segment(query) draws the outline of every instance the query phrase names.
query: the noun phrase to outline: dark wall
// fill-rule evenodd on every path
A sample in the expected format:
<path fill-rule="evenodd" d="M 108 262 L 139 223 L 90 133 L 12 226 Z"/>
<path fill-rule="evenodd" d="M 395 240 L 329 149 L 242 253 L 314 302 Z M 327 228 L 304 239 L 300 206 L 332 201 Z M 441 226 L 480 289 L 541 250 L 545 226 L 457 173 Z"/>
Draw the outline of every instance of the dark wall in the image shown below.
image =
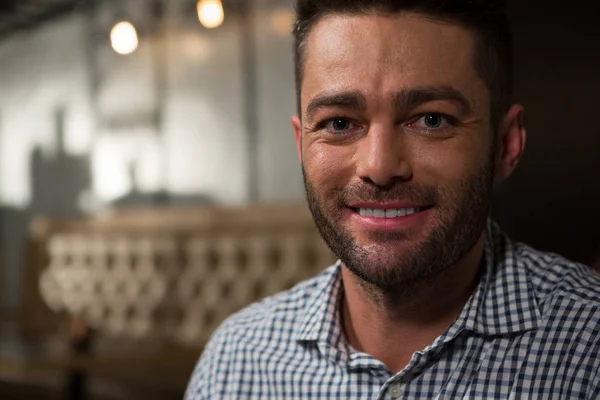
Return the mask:
<path fill-rule="evenodd" d="M 600 254 L 600 127 L 598 120 L 600 103 L 600 24 L 597 18 L 600 14 L 600 2 L 571 2 L 543 2 L 513 1 L 511 10 L 514 38 L 515 100 L 525 105 L 525 119 L 528 130 L 528 141 L 525 155 L 517 171 L 507 184 L 511 219 L 509 223 L 514 236 L 537 247 L 561 253 L 568 257 L 588 263 Z"/>

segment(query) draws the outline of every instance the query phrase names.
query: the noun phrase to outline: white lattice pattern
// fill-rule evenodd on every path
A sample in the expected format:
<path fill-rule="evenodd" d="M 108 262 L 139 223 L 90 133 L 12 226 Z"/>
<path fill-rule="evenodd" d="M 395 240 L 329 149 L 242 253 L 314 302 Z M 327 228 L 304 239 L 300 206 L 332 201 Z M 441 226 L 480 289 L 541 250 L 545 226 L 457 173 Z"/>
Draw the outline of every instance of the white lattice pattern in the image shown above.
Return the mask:
<path fill-rule="evenodd" d="M 299 281 L 314 275 L 333 261 L 333 257 L 314 229 L 298 224 L 280 224 L 276 230 L 265 229 L 260 223 L 239 229 L 233 223 L 222 229 L 188 229 L 184 231 L 153 229 L 153 236 L 142 230 L 127 231 L 122 228 L 95 232 L 84 229 L 55 230 L 49 233 L 46 242 L 48 263 L 40 278 L 40 287 L 43 298 L 52 310 L 82 317 L 93 327 L 107 335 L 134 338 L 151 337 L 187 345 L 203 345 L 221 321 L 233 312 L 258 299 L 290 287 Z"/>

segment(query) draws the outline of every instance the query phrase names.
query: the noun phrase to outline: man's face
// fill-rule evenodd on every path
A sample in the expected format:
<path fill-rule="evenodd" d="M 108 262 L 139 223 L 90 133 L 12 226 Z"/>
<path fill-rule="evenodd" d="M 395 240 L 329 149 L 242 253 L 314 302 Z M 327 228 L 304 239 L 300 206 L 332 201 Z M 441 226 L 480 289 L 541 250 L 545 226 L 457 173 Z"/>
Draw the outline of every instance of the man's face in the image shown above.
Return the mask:
<path fill-rule="evenodd" d="M 493 136 L 490 124 L 488 90 L 474 68 L 474 39 L 471 33 L 457 26 L 428 19 L 417 14 L 405 13 L 392 16 L 373 15 L 359 16 L 331 15 L 320 20 L 309 35 L 305 49 L 304 74 L 301 90 L 302 119 L 294 119 L 296 140 L 302 162 L 308 201 L 317 225 L 327 243 L 350 271 L 364 280 L 379 287 L 392 289 L 431 279 L 464 256 L 480 238 L 489 212 L 493 169 Z"/>

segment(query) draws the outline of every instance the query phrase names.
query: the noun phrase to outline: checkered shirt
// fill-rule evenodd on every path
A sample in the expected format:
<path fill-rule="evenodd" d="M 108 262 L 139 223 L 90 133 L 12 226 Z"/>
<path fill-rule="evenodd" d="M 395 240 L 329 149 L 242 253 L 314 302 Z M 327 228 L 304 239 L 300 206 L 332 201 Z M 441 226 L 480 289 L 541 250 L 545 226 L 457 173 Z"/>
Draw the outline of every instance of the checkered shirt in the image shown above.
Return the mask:
<path fill-rule="evenodd" d="M 427 347 L 414 353 L 410 362 L 402 371 L 394 374 L 381 362 L 366 354 L 353 350 L 346 341 L 340 324 L 338 304 L 343 292 L 339 262 L 311 280 L 301 283 L 292 289 L 254 304 L 229 318 L 213 335 L 192 376 L 185 396 L 186 400 L 215 399 L 530 399 L 600 399 L 600 277 L 588 267 L 568 261 L 556 255 L 537 251 L 523 244 L 511 241 L 494 223 L 489 222 L 486 234 L 485 264 L 479 285 L 453 324 Z"/>

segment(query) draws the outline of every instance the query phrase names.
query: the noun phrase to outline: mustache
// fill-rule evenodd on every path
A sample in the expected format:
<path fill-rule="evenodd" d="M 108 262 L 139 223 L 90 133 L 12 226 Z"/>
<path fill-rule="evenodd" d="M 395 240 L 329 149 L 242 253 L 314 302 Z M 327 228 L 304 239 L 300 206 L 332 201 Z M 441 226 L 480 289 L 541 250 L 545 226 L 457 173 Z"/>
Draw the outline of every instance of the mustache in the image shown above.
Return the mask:
<path fill-rule="evenodd" d="M 410 203 L 431 205 L 436 203 L 440 199 L 440 194 L 436 187 L 419 185 L 410 182 L 392 184 L 387 187 L 380 187 L 372 184 L 364 183 L 355 183 L 343 188 L 335 189 L 336 194 L 332 193 L 333 198 L 338 198 L 343 206 L 353 203 L 364 202 L 388 203 L 401 201 Z"/>

